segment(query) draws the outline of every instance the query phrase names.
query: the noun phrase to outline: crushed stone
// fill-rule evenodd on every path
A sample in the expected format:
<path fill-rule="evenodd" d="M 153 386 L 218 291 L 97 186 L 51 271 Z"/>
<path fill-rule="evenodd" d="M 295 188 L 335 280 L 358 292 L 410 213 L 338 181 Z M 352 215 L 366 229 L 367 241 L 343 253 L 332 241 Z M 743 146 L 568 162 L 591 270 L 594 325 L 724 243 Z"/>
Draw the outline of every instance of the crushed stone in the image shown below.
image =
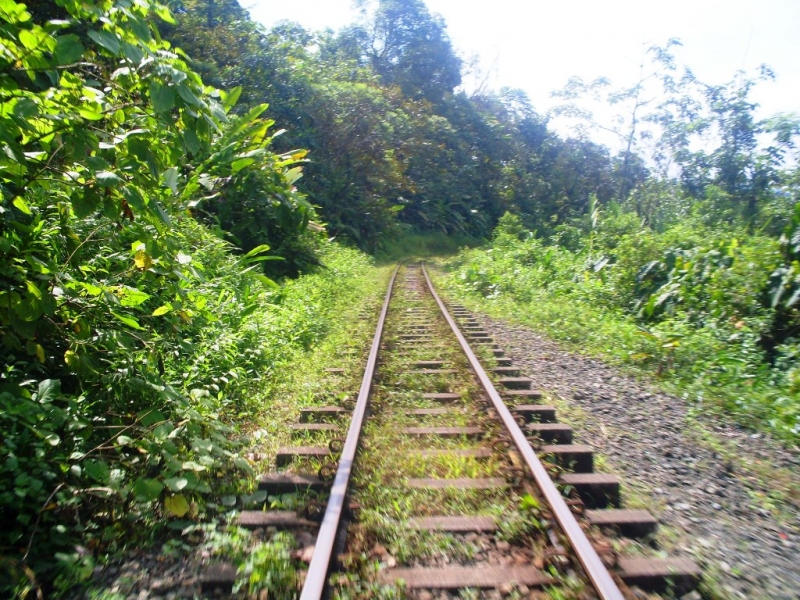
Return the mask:
<path fill-rule="evenodd" d="M 522 325 L 514 325 L 482 315 L 475 315 L 525 375 L 533 379 L 533 386 L 580 409 L 586 416 L 585 423 L 576 423 L 575 443 L 588 444 L 605 457 L 609 468 L 623 477 L 623 495 L 631 483 L 639 504 L 645 503 L 673 533 L 668 542 L 670 553 L 692 557 L 713 575 L 716 590 L 721 596 L 738 599 L 800 599 L 800 564 L 797 558 L 800 545 L 800 512 L 797 505 L 784 507 L 790 517 L 777 519 L 764 500 L 771 490 L 740 465 L 756 460 L 761 464 L 781 468 L 800 479 L 799 455 L 764 437 L 730 423 L 722 423 L 688 415 L 687 401 L 660 391 L 600 361 L 565 349 L 559 344 Z M 736 464 L 696 438 L 686 426 L 691 418 L 727 447 L 736 449 L 740 463 Z"/>

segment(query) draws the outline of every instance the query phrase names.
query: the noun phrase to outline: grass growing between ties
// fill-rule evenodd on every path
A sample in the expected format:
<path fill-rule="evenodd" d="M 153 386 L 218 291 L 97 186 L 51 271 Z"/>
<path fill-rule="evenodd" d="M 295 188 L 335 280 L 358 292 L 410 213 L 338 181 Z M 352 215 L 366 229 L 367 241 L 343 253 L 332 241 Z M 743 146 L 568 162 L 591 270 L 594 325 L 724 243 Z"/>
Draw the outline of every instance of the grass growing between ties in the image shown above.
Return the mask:
<path fill-rule="evenodd" d="M 359 522 L 349 527 L 346 572 L 334 578 L 338 597 L 373 597 L 363 592 L 376 581 L 379 571 L 396 566 L 417 566 L 440 567 L 450 564 L 483 565 L 495 555 L 511 552 L 530 561 L 534 550 L 546 544 L 537 511 L 511 486 L 498 489 L 420 488 L 410 485 L 409 479 L 504 478 L 509 466 L 499 451 L 480 457 L 458 455 L 459 451 L 491 448 L 497 426 L 474 400 L 480 394 L 465 359 L 431 297 L 403 281 L 408 272 L 403 271 L 391 305 L 382 350 L 382 358 L 371 403 L 371 414 L 363 433 L 363 445 L 355 472 L 353 497 L 361 508 Z M 455 533 L 415 530 L 409 520 L 434 516 L 492 516 L 500 526 L 496 533 Z M 412 435 L 402 432 L 402 427 L 482 427 L 484 434 L 476 439 L 465 436 Z M 419 361 L 442 361 L 442 369 L 454 369 L 456 373 L 420 373 Z M 407 338 L 410 328 L 425 325 L 425 334 L 433 336 L 422 341 Z M 457 400 L 423 399 L 424 393 L 457 393 Z M 445 409 L 443 414 L 410 414 L 417 409 Z M 382 594 L 395 593 L 398 588 L 384 587 Z M 461 597 L 472 597 L 469 589 Z"/>
<path fill-rule="evenodd" d="M 293 282 L 294 287 L 286 292 L 292 306 L 301 307 L 311 316 L 318 309 L 320 335 L 315 343 L 285 357 L 284 367 L 260 391 L 260 409 L 248 425 L 251 456 L 257 457 L 254 473 L 258 474 L 275 470 L 275 454 L 280 445 L 327 445 L 330 432 L 292 434 L 289 425 L 299 421 L 300 409 L 318 406 L 338 405 L 349 407 L 357 395 L 377 317 L 391 270 L 373 268 L 363 254 L 348 249 L 339 259 L 329 264 L 327 271 Z M 294 551 L 300 549 L 290 534 L 278 532 L 264 541 L 252 540 L 244 553 L 218 552 L 219 557 L 232 559 L 239 564 L 240 577 L 239 588 L 252 593 L 269 588 L 271 596 L 280 597 L 281 589 L 288 599 L 295 596 L 299 579 L 296 574 L 303 568 Z M 252 478 L 243 490 L 259 497 L 255 506 L 246 506 L 247 493 L 240 494 L 238 507 L 297 511 L 317 499 L 314 493 L 285 494 L 275 497 L 254 491 L 256 482 Z M 317 460 L 295 460 L 283 470 L 290 472 L 316 472 L 325 462 Z M 342 373 L 328 373 L 327 368 L 344 369 Z"/>

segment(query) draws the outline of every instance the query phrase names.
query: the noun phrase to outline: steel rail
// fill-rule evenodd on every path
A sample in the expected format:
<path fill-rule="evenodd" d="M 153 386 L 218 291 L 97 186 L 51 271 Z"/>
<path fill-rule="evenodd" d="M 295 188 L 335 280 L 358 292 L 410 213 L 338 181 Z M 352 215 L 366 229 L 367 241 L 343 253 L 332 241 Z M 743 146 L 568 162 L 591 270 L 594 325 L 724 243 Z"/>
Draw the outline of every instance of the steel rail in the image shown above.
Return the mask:
<path fill-rule="evenodd" d="M 399 270 L 399 265 L 392 275 L 381 311 L 348 433 L 341 455 L 324 516 L 318 534 L 312 559 L 302 589 L 300 600 L 319 600 L 324 592 L 334 546 L 339 528 L 350 478 L 371 389 L 374 372 L 376 367 L 381 338 L 396 277 Z"/>
<path fill-rule="evenodd" d="M 423 263 L 422 270 L 431 293 L 455 335 L 486 392 L 492 400 L 494 407 L 512 438 L 522 459 L 524 460 L 568 540 L 599 596 L 604 600 L 623 600 L 624 597 L 578 523 L 562 496 L 533 450 L 530 444 L 496 389 L 434 288 L 426 269 Z"/>

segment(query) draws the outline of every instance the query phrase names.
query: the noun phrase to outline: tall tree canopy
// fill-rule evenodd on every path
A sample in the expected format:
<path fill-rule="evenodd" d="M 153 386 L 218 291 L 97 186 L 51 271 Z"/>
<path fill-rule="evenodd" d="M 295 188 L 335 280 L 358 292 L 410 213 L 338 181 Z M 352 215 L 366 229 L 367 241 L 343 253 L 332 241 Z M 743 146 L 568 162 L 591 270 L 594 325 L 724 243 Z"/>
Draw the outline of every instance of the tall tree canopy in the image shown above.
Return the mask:
<path fill-rule="evenodd" d="M 555 135 L 521 90 L 467 94 L 459 89 L 462 65 L 448 38 L 444 22 L 420 0 L 362 0 L 360 21 L 338 32 L 310 32 L 295 24 L 282 23 L 267 31 L 250 21 L 234 0 L 180 0 L 177 25 L 163 25 L 162 32 L 196 58 L 193 64 L 208 80 L 222 86 L 243 85 L 241 107 L 267 102 L 270 115 L 285 132 L 275 140 L 276 148 L 287 152 L 299 147 L 310 149 L 305 178 L 298 183 L 333 234 L 372 250 L 405 225 L 417 230 L 487 236 L 504 210 L 519 211 L 528 226 L 547 236 L 585 215 L 592 199 L 627 206 L 650 225 L 659 227 L 702 200 L 710 220 L 746 219 L 754 225 L 772 219 L 774 232 L 781 229 L 791 214 L 778 188 L 786 181 L 784 163 L 795 142 L 799 123 L 790 117 L 768 120 L 757 119 L 750 91 L 768 72 L 755 79 L 740 77 L 728 85 L 702 85 L 687 69 L 682 73 L 673 53 L 680 43 L 674 40 L 644 53 L 641 78 L 630 86 L 614 87 L 603 77 L 589 85 L 575 79 L 561 95 L 572 104 L 565 111 L 579 118 L 584 132 L 571 138 Z M 605 126 L 579 107 L 579 98 L 595 94 L 620 111 L 619 121 Z M 624 149 L 616 154 L 592 141 L 585 133 L 598 127 L 614 130 Z M 654 180 L 680 181 L 679 196 L 655 203 L 649 191 Z"/>
<path fill-rule="evenodd" d="M 431 14 L 422 0 L 379 0 L 376 7 L 372 6 L 372 12 L 367 11 L 372 3 L 362 0 L 359 4 L 368 16 L 365 23 L 349 31 L 362 43 L 362 50 L 384 83 L 399 85 L 405 94 L 413 98 L 424 98 L 436 103 L 460 85 L 462 61 L 458 58 L 447 35 L 445 23 L 440 16 Z"/>

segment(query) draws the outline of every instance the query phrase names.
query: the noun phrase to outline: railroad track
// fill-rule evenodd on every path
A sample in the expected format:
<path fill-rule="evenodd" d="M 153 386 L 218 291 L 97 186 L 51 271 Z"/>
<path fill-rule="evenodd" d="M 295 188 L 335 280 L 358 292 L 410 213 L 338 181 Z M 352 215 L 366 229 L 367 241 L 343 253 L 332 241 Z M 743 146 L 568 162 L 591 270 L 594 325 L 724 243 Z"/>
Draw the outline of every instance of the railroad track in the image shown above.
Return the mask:
<path fill-rule="evenodd" d="M 327 596 L 379 598 L 386 586 L 398 586 L 401 595 L 420 598 L 457 597 L 469 590 L 477 597 L 526 596 L 530 590 L 553 589 L 556 597 L 617 599 L 636 597 L 630 587 L 674 597 L 696 587 L 701 571 L 690 560 L 655 556 L 656 519 L 647 511 L 620 509 L 620 481 L 614 475 L 595 473 L 592 448 L 574 443 L 572 428 L 557 422 L 555 408 L 541 403 L 541 396 L 511 363 L 499 346 L 461 306 L 446 307 L 436 293 L 423 266 L 400 267 L 390 282 L 356 402 L 339 392 L 320 398 L 319 405 L 304 410 L 292 430 L 297 443 L 277 451 L 275 472 L 263 476 L 259 487 L 274 498 L 300 498 L 300 510 L 242 511 L 238 523 L 268 536 L 284 528 L 306 542 L 299 553 L 310 564 L 303 580 L 301 600 L 314 600 Z M 227 565 L 211 566 L 204 577 L 204 589 L 229 589 L 236 573 Z M 326 369 L 331 376 L 340 375 L 340 368 Z"/>

